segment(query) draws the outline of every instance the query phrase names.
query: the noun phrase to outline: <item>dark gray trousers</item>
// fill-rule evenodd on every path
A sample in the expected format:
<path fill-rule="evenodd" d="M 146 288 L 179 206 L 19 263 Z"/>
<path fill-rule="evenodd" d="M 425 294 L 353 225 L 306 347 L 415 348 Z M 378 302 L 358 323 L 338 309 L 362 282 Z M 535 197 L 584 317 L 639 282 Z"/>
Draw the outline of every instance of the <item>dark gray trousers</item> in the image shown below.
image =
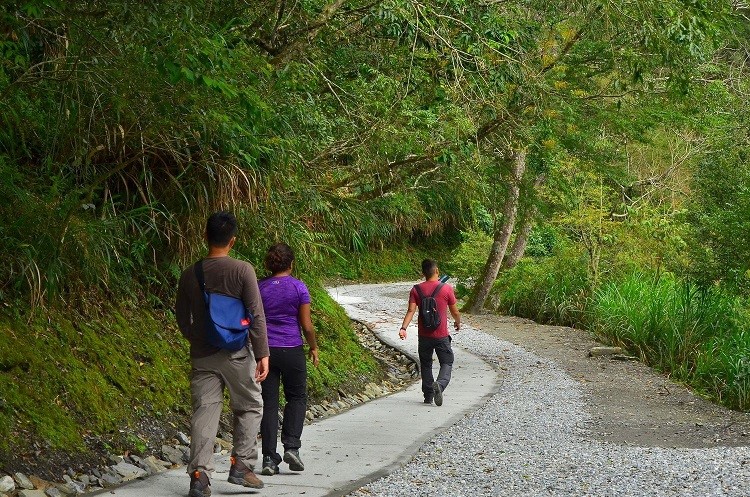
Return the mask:
<path fill-rule="evenodd" d="M 445 391 L 450 381 L 454 356 L 451 346 L 451 337 L 433 338 L 418 336 L 418 350 L 420 362 L 420 370 L 422 381 L 422 390 L 425 397 L 431 399 L 433 395 L 433 382 L 437 381 Z M 440 367 L 439 370 L 437 380 L 434 380 L 432 368 L 433 362 L 433 353 L 437 356 Z"/>

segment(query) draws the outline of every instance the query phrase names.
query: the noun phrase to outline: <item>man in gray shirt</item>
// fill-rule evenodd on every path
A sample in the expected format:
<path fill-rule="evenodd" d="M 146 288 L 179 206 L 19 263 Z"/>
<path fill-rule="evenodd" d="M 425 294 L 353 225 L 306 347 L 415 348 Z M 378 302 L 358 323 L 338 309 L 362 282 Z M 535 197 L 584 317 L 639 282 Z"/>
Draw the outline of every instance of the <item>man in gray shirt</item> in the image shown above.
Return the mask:
<path fill-rule="evenodd" d="M 206 292 L 219 293 L 240 299 L 253 317 L 247 344 L 238 351 L 230 351 L 215 347 L 208 342 L 206 334 L 208 316 L 204 296 L 199 284 L 193 265 L 184 270 L 179 281 L 176 303 L 176 319 L 181 332 L 190 341 L 192 406 L 190 459 L 187 470 L 191 477 L 189 497 L 208 497 L 211 493 L 209 475 L 214 469 L 213 450 L 223 404 L 224 385 L 229 389 L 231 407 L 234 416 L 232 461 L 228 481 L 251 488 L 263 488 L 263 483 L 254 473 L 254 464 L 257 459 L 257 435 L 262 417 L 263 407 L 260 384 L 267 376 L 269 352 L 264 312 L 254 268 L 251 264 L 230 257 L 229 253 L 236 240 L 237 220 L 230 212 L 217 212 L 209 217 L 206 227 L 206 236 L 209 252 L 203 263 Z"/>

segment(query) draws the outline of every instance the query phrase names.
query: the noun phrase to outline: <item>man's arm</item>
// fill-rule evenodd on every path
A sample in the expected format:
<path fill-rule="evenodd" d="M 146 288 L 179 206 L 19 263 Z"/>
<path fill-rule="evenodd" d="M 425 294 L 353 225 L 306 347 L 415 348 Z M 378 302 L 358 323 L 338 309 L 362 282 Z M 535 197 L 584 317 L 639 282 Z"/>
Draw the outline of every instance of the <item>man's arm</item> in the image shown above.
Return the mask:
<path fill-rule="evenodd" d="M 410 301 L 409 304 L 408 309 L 402 323 L 402 326 L 399 331 L 399 336 L 402 340 L 407 337 L 407 333 L 406 329 L 409 325 L 412 320 L 414 314 L 415 314 L 417 306 L 415 302 Z"/>
<path fill-rule="evenodd" d="M 185 271 L 181 276 L 178 285 L 177 295 L 175 305 L 175 315 L 178 326 L 181 332 L 186 338 L 190 339 L 191 332 L 192 316 L 190 305 L 189 288 L 188 279 L 189 275 L 189 271 Z"/>
<path fill-rule="evenodd" d="M 454 328 L 457 333 L 460 329 L 461 325 L 460 320 L 460 313 L 458 309 L 457 304 L 452 304 L 448 306 L 450 312 L 454 320 Z"/>

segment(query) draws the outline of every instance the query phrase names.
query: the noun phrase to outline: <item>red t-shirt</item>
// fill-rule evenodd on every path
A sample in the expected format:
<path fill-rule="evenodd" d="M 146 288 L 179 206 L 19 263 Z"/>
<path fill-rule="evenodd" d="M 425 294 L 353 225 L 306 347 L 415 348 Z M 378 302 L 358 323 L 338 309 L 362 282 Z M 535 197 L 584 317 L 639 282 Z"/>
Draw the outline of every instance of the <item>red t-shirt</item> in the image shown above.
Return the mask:
<path fill-rule="evenodd" d="M 448 284 L 444 284 L 441 289 L 435 297 L 438 311 L 441 317 L 441 325 L 436 329 L 431 331 L 423 329 L 421 317 L 418 317 L 418 335 L 433 338 L 442 338 L 449 335 L 447 322 L 448 310 L 448 306 L 457 303 L 453 288 Z M 420 289 L 425 297 L 429 297 L 440 282 L 436 280 L 434 281 L 426 281 L 419 284 Z M 414 303 L 419 307 L 421 300 L 415 288 L 412 288 L 410 293 L 409 302 Z"/>

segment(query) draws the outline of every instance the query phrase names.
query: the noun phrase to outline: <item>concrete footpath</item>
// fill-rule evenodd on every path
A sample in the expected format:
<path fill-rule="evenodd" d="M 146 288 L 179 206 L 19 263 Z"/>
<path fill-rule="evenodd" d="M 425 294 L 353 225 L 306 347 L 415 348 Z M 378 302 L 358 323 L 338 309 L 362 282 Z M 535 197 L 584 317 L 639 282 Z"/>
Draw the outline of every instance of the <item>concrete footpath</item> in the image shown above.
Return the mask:
<path fill-rule="evenodd" d="M 389 473 L 409 460 L 426 441 L 480 405 L 497 390 L 498 375 L 486 362 L 458 347 L 454 347 L 455 357 L 452 381 L 446 392 L 443 407 L 423 404 L 420 383 L 416 382 L 402 391 L 364 404 L 332 417 L 315 421 L 304 428 L 300 453 L 306 468 L 304 472 L 292 473 L 284 462 L 280 465 L 281 473 L 274 476 L 260 476 L 266 485 L 261 491 L 229 484 L 226 480 L 229 466 L 228 456 L 217 456 L 217 470 L 211 479 L 213 495 L 240 495 L 285 496 L 302 495 L 309 497 L 346 494 L 381 476 Z M 346 310 L 351 317 L 368 323 L 383 340 L 416 358 L 417 350 L 416 317 L 405 342 L 397 338 L 411 284 L 398 283 L 385 285 L 355 285 L 332 288 L 328 291 Z M 103 492 L 120 497 L 172 497 L 187 495 L 189 479 L 183 467 Z M 255 468 L 260 471 L 260 460 Z"/>

